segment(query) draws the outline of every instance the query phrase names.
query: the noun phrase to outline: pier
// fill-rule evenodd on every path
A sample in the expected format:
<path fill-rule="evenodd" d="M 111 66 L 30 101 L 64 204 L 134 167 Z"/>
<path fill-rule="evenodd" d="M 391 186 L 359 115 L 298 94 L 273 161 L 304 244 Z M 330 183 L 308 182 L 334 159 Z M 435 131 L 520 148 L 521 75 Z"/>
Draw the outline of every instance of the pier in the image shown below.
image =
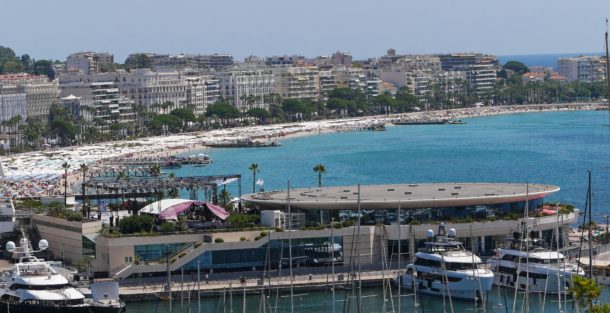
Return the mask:
<path fill-rule="evenodd" d="M 263 290 L 275 290 L 279 288 L 281 292 L 287 291 L 290 286 L 290 276 L 259 278 L 246 277 L 243 281 L 239 278 L 218 280 L 212 279 L 205 280 L 203 273 L 199 283 L 201 297 L 211 297 L 220 295 L 231 290 L 237 292 L 249 294 L 258 294 Z M 133 280 L 129 282 L 120 281 L 120 294 L 127 301 L 134 301 L 164 299 L 168 298 L 167 282 L 158 279 L 154 282 Z M 363 286 L 379 286 L 384 280 L 393 279 L 398 275 L 397 270 L 377 271 L 364 271 L 358 275 L 350 276 L 346 273 L 336 273 L 334 283 L 337 290 L 350 289 L 352 284 L 358 284 L 358 278 Z M 292 283 L 294 290 L 322 290 L 330 288 L 333 283 L 333 274 L 300 274 L 293 277 Z M 198 280 L 190 274 L 183 275 L 186 280 L 182 281 L 180 274 L 172 274 L 172 299 L 179 299 L 183 297 L 197 297 Z"/>

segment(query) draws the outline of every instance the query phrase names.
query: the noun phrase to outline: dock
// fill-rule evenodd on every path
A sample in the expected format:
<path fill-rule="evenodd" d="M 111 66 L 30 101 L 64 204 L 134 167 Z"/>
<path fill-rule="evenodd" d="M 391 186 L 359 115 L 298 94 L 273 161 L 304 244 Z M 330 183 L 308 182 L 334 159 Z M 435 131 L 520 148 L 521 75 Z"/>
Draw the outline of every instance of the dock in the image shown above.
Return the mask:
<path fill-rule="evenodd" d="M 290 286 L 290 276 L 270 277 L 266 279 L 260 278 L 256 279 L 252 278 L 247 279 L 243 283 L 239 278 L 228 280 L 211 280 L 206 282 L 203 278 L 199 281 L 201 297 L 212 297 L 221 295 L 229 290 L 243 292 L 247 294 L 258 294 L 263 290 L 274 290 L 287 291 Z M 169 298 L 166 282 L 150 283 L 126 286 L 120 280 L 120 295 L 127 301 L 135 301 L 163 299 Z M 294 290 L 322 290 L 332 287 L 332 274 L 315 274 L 313 275 L 295 275 L 292 283 Z M 189 273 L 187 281 L 181 282 L 180 275 L 172 275 L 172 298 L 177 299 L 190 296 L 197 297 L 198 280 L 193 280 Z M 360 277 L 362 286 L 379 286 L 384 280 L 396 278 L 397 270 L 386 270 L 384 271 L 377 271 L 361 272 Z M 358 276 L 348 277 L 347 273 L 336 273 L 335 278 L 335 285 L 337 289 L 348 289 L 352 283 L 358 284 Z"/>

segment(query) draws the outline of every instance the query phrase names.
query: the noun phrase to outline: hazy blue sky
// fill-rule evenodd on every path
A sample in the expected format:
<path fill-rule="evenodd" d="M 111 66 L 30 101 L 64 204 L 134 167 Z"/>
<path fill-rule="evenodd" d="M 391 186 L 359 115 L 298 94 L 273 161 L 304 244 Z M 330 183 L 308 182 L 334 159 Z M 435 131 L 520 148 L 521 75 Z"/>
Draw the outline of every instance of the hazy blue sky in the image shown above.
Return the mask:
<path fill-rule="evenodd" d="M 28 53 L 36 59 L 49 58 L 64 60 L 69 53 L 86 50 L 114 52 L 116 62 L 122 62 L 130 52 L 187 53 L 229 53 L 240 59 L 251 54 L 261 56 L 291 54 L 301 54 L 307 56 L 328 55 L 337 50 L 351 52 L 357 59 L 382 55 L 392 46 L 400 53 L 422 53 L 472 51 L 502 55 L 511 54 L 560 53 L 603 51 L 604 18 L 610 14 L 610 0 L 423 0 L 419 1 L 401 0 L 311 0 L 307 1 L 277 0 L 223 0 L 215 1 L 178 0 L 170 1 L 148 0 L 104 0 L 98 1 L 76 0 L 0 0 L 0 45 L 11 47 L 18 54 Z"/>

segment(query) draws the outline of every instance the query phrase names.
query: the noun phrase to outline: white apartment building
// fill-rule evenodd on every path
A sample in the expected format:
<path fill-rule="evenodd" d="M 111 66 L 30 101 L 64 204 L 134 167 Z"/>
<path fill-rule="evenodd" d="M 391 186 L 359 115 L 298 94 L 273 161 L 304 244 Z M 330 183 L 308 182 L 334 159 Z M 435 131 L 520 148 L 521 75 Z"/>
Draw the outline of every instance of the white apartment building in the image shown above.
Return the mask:
<path fill-rule="evenodd" d="M 312 66 L 304 66 L 300 67 L 286 67 L 274 68 L 273 70 L 276 76 L 276 88 L 281 97 L 285 99 L 308 99 L 316 101 L 320 99 L 320 80 L 318 67 Z"/>
<path fill-rule="evenodd" d="M 118 86 L 124 96 L 133 100 L 135 104 L 143 106 L 150 110 L 160 113 L 167 113 L 176 108 L 184 108 L 187 104 L 187 95 L 188 84 L 181 73 L 175 70 L 158 70 L 154 71 L 149 69 L 134 69 L 129 72 L 123 71 L 118 71 Z M 163 108 L 161 105 L 168 102 L 172 103 L 173 106 Z"/>
<path fill-rule="evenodd" d="M 220 84 L 218 79 L 211 75 L 185 75 L 185 79 L 187 83 L 186 100 L 186 105 L 192 108 L 195 115 L 199 115 L 204 114 L 208 106 L 209 105 L 215 103 L 220 97 Z"/>
<path fill-rule="evenodd" d="M 2 87 L 0 84 L 0 122 L 4 122 L 9 120 L 13 117 L 18 115 L 22 117 L 22 122 L 27 118 L 26 101 L 26 93 L 16 93 L 2 94 Z M 4 130 L 4 127 L 0 127 L 0 129 Z"/>
<path fill-rule="evenodd" d="M 114 58 L 112 54 L 104 52 L 100 53 L 88 51 L 89 52 L 82 52 L 74 53 L 68 56 L 66 62 L 66 68 L 68 69 L 75 68 L 81 70 L 83 74 L 88 74 L 98 72 L 109 68 L 114 62 Z"/>
<path fill-rule="evenodd" d="M 601 81 L 605 80 L 605 73 L 606 69 L 605 58 L 598 56 L 578 56 L 580 57 L 560 58 L 557 63 L 558 72 L 567 78 L 567 81 L 576 81 L 574 80 L 589 82 Z"/>
<path fill-rule="evenodd" d="M 23 121 L 27 117 L 34 117 L 46 120 L 52 103 L 59 101 L 59 89 L 57 80 L 49 81 L 47 76 L 43 75 L 34 75 L 21 73 L 19 74 L 14 74 L 0 75 L 0 94 L 4 95 L 13 94 L 26 94 L 26 114 L 22 114 Z"/>
<path fill-rule="evenodd" d="M 269 110 L 269 104 L 265 102 L 265 97 L 270 94 L 276 93 L 276 78 L 273 72 L 269 69 L 239 68 L 235 68 L 230 70 L 216 73 L 216 76 L 219 80 L 221 96 L 227 100 L 238 109 L 243 112 L 253 108 L 263 108 Z"/>
<path fill-rule="evenodd" d="M 62 102 L 74 115 L 89 121 L 97 121 L 93 124 L 101 131 L 104 132 L 108 131 L 108 126 L 114 122 L 123 123 L 135 122 L 135 114 L 133 111 L 133 101 L 122 96 L 119 91 L 118 84 L 114 81 L 106 81 L 104 82 L 70 82 L 61 84 Z"/>
<path fill-rule="evenodd" d="M 496 74 L 500 68 L 497 58 L 491 55 L 485 55 L 477 53 L 456 53 L 452 54 L 443 54 L 439 55 L 443 71 L 458 71 L 465 72 L 467 82 L 474 90 L 479 97 L 492 91 L 496 78 Z"/>
<path fill-rule="evenodd" d="M 333 71 L 334 70 L 326 70 L 322 71 L 323 70 L 319 71 L 320 88 L 320 92 L 322 96 L 323 97 L 327 97 L 333 89 L 337 88 L 336 76 L 335 75 Z"/>

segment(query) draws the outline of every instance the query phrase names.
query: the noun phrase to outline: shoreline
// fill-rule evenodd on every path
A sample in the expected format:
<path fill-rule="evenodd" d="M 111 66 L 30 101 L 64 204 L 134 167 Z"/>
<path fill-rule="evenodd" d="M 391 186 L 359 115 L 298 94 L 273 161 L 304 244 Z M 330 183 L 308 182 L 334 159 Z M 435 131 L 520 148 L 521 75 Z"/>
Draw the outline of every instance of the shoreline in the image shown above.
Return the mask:
<path fill-rule="evenodd" d="M 71 165 L 69 172 L 69 185 L 73 185 L 80 176 L 79 164 L 86 164 L 91 168 L 120 158 L 144 156 L 149 157 L 157 157 L 175 155 L 210 149 L 202 143 L 229 143 L 241 140 L 249 140 L 259 142 L 279 141 L 307 136 L 330 133 L 361 130 L 372 125 L 392 123 L 401 120 L 418 120 L 461 119 L 520 113 L 566 111 L 579 111 L 605 108 L 605 104 L 595 103 L 548 104 L 509 106 L 466 108 L 444 110 L 412 112 L 388 115 L 287 123 L 281 124 L 247 126 L 173 135 L 141 138 L 136 140 L 107 142 L 93 145 L 77 146 L 48 150 L 30 152 L 13 155 L 1 159 L 6 177 L 0 179 L 13 182 L 15 186 L 10 186 L 1 191 L 3 196 L 11 192 L 13 196 L 22 197 L 32 196 L 29 191 L 18 191 L 24 188 L 34 189 L 31 193 L 41 195 L 58 193 L 60 177 L 65 173 L 60 164 L 67 162 Z"/>

